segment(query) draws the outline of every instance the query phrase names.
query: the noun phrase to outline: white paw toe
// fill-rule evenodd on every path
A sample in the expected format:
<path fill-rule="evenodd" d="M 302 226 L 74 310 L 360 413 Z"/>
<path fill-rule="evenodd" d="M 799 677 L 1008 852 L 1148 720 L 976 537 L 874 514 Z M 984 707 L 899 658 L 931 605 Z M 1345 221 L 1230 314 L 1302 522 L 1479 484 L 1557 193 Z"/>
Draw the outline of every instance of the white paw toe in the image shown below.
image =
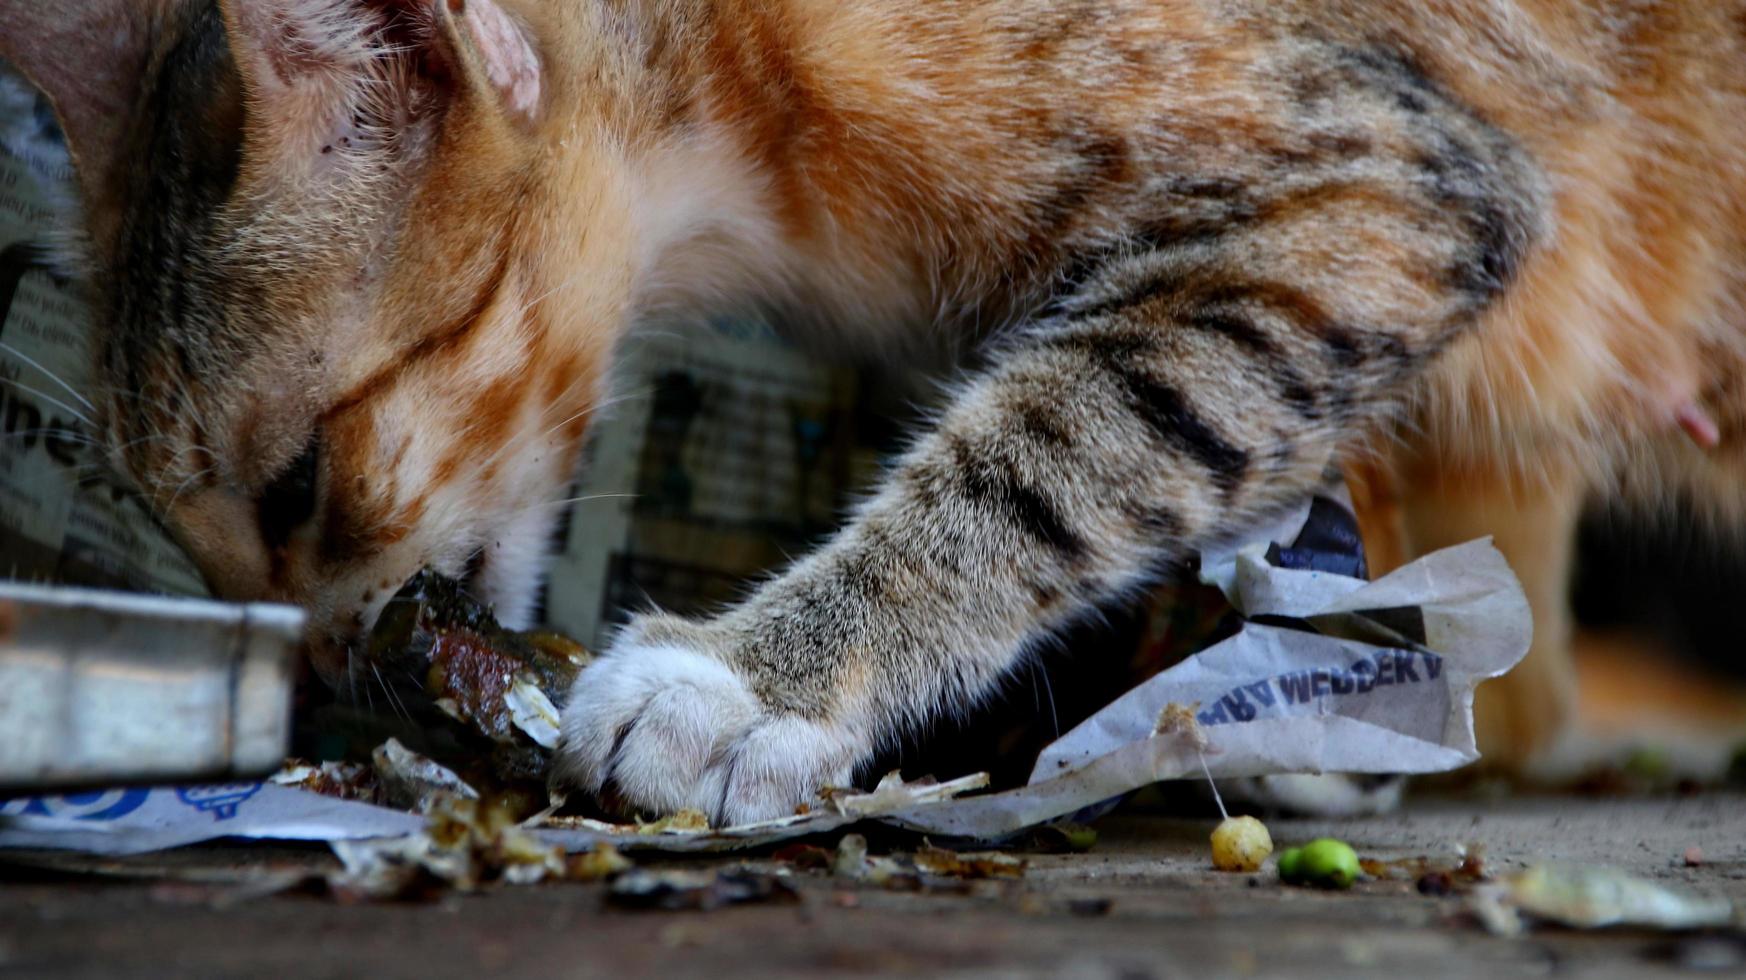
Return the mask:
<path fill-rule="evenodd" d="M 740 676 L 720 660 L 681 646 L 622 643 L 582 673 L 563 712 L 563 739 L 557 758 L 557 779 L 597 794 L 609 786 L 637 813 L 661 814 L 691 807 L 709 814 L 718 826 L 788 815 L 825 785 L 846 785 L 861 751 L 861 741 L 829 725 L 800 718 L 769 716 Z"/>
<path fill-rule="evenodd" d="M 584 671 L 577 680 L 562 717 L 563 739 L 558 760 L 560 778 L 597 794 L 609 778 L 636 781 L 621 789 L 641 789 L 659 796 L 670 785 L 692 783 L 720 746 L 719 741 L 749 726 L 760 712 L 756 700 L 730 668 L 716 659 L 680 646 L 620 645 Z"/>
<path fill-rule="evenodd" d="M 814 799 L 820 789 L 828 786 L 843 787 L 849 786 L 853 768 L 861 753 L 859 742 L 825 725 L 798 718 L 770 718 L 748 731 L 735 747 L 728 779 L 720 803 L 720 819 L 726 826 L 793 814 L 798 804 Z"/>

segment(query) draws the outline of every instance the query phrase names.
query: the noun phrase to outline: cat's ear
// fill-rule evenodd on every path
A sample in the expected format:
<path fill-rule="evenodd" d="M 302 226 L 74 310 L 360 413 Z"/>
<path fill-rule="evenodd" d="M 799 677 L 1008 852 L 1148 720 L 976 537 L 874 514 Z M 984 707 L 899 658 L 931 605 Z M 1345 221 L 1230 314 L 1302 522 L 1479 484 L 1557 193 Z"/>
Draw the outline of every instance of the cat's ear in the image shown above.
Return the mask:
<path fill-rule="evenodd" d="M 538 116 L 541 68 L 527 31 L 492 0 L 220 0 L 233 51 L 252 104 L 255 135 L 302 154 L 323 151 L 349 139 L 360 120 L 370 119 L 393 127 L 408 114 L 466 98 L 528 121 Z"/>
<path fill-rule="evenodd" d="M 117 156 L 128 115 L 135 110 L 152 41 L 151 10 L 162 5 L 131 0 L 0 0 L 0 56 L 40 87 L 54 107 L 77 168 L 82 189 L 90 202 L 104 184 Z"/>
<path fill-rule="evenodd" d="M 441 20 L 448 43 L 464 66 L 468 82 L 476 95 L 495 99 L 502 108 L 522 122 L 534 122 L 539 116 L 543 85 L 541 61 L 527 30 L 492 0 L 439 0 L 446 14 Z"/>

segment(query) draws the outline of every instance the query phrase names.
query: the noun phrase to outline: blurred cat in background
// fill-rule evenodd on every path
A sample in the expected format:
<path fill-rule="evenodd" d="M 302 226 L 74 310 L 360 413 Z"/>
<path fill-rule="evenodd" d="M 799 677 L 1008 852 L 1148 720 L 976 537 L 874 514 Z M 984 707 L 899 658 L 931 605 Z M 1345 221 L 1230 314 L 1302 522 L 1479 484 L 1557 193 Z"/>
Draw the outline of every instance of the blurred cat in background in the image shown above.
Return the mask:
<path fill-rule="evenodd" d="M 564 776 L 648 812 L 694 807 L 730 822 L 784 814 L 894 739 L 976 702 L 1032 648 L 1096 606 L 1141 589 L 1170 563 L 1303 497 L 1334 459 L 1347 463 L 1381 568 L 1442 545 L 1492 533 L 1525 582 L 1538 622 L 1528 661 L 1482 693 L 1481 737 L 1490 762 L 1521 770 L 1583 724 L 1566 598 L 1576 517 L 1593 496 L 1656 507 L 1682 493 L 1720 524 L 1740 518 L 1745 375 L 1746 3 L 1495 0 L 1480 3 L 977 0 L 27 0 L 0 0 L 0 50 L 53 98 L 78 166 L 85 261 L 102 323 L 92 395 L 112 464 L 151 497 L 220 595 L 297 601 L 312 611 L 312 661 L 330 679 L 390 596 L 421 566 L 464 577 L 513 624 L 531 614 L 549 532 L 625 331 L 648 319 L 748 307 L 787 315 L 801 341 L 904 363 L 940 346 L 971 350 L 952 398 L 832 540 L 711 619 L 641 615 L 581 681 L 565 711 Z M 1746 716 L 1732 692 L 1707 691 L 1728 724 Z"/>

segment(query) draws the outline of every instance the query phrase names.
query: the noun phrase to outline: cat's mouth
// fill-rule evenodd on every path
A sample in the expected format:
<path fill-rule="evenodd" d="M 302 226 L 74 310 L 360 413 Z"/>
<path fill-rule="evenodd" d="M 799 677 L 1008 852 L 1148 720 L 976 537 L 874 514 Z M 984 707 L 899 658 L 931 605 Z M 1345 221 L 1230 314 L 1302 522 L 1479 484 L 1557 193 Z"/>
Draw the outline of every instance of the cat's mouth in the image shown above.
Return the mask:
<path fill-rule="evenodd" d="M 482 553 L 471 558 L 455 576 L 427 566 L 416 572 L 391 596 L 377 606 L 359 611 L 339 625 L 341 629 L 315 630 L 305 641 L 305 656 L 318 677 L 332 690 L 348 690 L 367 682 L 385 659 L 399 659 L 402 651 L 384 648 L 406 632 L 399 613 L 431 604 L 431 596 L 456 597 L 455 603 L 464 603 L 469 616 L 482 616 L 496 625 Z"/>

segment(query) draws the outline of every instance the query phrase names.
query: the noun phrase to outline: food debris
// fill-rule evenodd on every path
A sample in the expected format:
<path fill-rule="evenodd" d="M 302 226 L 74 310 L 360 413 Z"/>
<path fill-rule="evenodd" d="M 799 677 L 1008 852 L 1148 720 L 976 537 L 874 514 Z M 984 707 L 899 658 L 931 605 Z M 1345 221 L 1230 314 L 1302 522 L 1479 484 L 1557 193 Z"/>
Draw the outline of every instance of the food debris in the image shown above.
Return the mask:
<path fill-rule="evenodd" d="M 1724 898 L 1701 896 L 1644 879 L 1613 868 L 1589 866 L 1537 865 L 1502 881 L 1476 889 L 1469 906 L 1487 929 L 1498 935 L 1518 935 L 1524 930 L 1523 914 L 1567 926 L 1586 929 L 1623 925 L 1673 930 L 1686 930 L 1727 926 L 1735 920 L 1733 904 Z"/>
<path fill-rule="evenodd" d="M 834 852 L 818 846 L 804 843 L 788 845 L 771 854 L 772 860 L 804 870 L 821 871 L 830 869 L 834 862 Z"/>
<path fill-rule="evenodd" d="M 1415 889 L 1421 894 L 1433 897 L 1442 897 L 1451 894 L 1454 889 L 1454 881 L 1449 873 L 1440 871 L 1426 872 L 1415 881 Z"/>
<path fill-rule="evenodd" d="M 1360 865 L 1356 853 L 1349 844 L 1334 838 L 1321 838 L 1299 847 L 1289 849 L 1279 856 L 1278 869 L 1282 880 L 1290 884 L 1298 884 L 1333 889 L 1348 889 L 1354 883 L 1360 872 Z"/>
<path fill-rule="evenodd" d="M 390 738 L 373 753 L 374 771 L 382 791 L 382 798 L 388 805 L 427 815 L 449 798 L 478 799 L 479 793 L 456 773 L 430 759 L 409 750 L 396 739 Z"/>
<path fill-rule="evenodd" d="M 756 903 L 790 903 L 799 901 L 798 894 L 791 885 L 774 876 L 741 868 L 713 872 L 692 870 L 636 870 L 621 874 L 613 881 L 608 893 L 608 902 L 626 908 L 683 911 L 706 911 L 729 905 Z"/>
<path fill-rule="evenodd" d="M 568 881 L 583 882 L 603 880 L 626 871 L 634 867 L 633 863 L 609 843 L 600 843 L 587 852 L 567 855 L 563 878 Z"/>
<path fill-rule="evenodd" d="M 1028 864 L 1024 859 L 997 852 L 957 852 L 928 845 L 915 853 L 911 859 L 916 868 L 924 873 L 944 877 L 971 879 L 1012 878 L 1022 877 Z"/>
<path fill-rule="evenodd" d="M 981 772 L 941 782 L 930 775 L 907 783 L 899 771 L 891 771 L 883 777 L 871 792 L 853 788 L 825 787 L 818 792 L 819 802 L 828 810 L 840 813 L 885 811 L 900 807 L 906 808 L 953 799 L 961 795 L 988 787 L 991 779 L 988 773 Z"/>
<path fill-rule="evenodd" d="M 334 841 L 330 845 L 345 867 L 328 878 L 329 888 L 339 897 L 360 900 L 420 898 L 448 888 L 474 892 L 495 883 L 526 884 L 549 880 L 596 880 L 629 870 L 631 863 L 608 845 L 599 845 L 590 853 L 571 856 L 559 847 L 547 845 L 516 825 L 512 812 L 478 799 L 446 797 L 435 800 L 424 832 L 396 838 L 358 841 Z"/>
<path fill-rule="evenodd" d="M 277 785 L 300 789 L 339 799 L 354 800 L 376 804 L 382 802 L 382 791 L 372 767 L 361 764 L 336 761 L 313 764 L 292 759 L 286 762 L 279 772 L 270 777 L 269 781 Z"/>
<path fill-rule="evenodd" d="M 862 834 L 845 834 L 840 841 L 832 862 L 832 873 L 839 877 L 884 886 L 903 876 L 903 869 L 894 861 L 888 857 L 869 856 L 866 838 Z"/>
<path fill-rule="evenodd" d="M 1683 862 L 1686 867 L 1699 867 L 1704 864 L 1705 858 L 1703 850 L 1697 846 L 1687 847 L 1683 854 Z"/>
<path fill-rule="evenodd" d="M 1166 705 L 1161 711 L 1154 729 L 1154 736 L 1179 738 L 1198 751 L 1205 752 L 1210 746 L 1210 740 L 1196 718 L 1195 713 L 1195 706 L 1186 706 L 1173 702 Z"/>
<path fill-rule="evenodd" d="M 1440 877 L 1446 881 L 1449 889 L 1462 889 L 1488 879 L 1484 858 L 1484 845 L 1480 843 L 1456 845 L 1452 858 L 1440 860 L 1429 856 L 1421 856 L 1390 859 L 1360 858 L 1359 865 L 1364 873 L 1378 879 L 1411 879 L 1421 885 L 1420 892 L 1425 892 L 1425 887 L 1437 888 L 1436 884 L 1424 886 L 1425 879 Z M 1446 894 L 1447 891 L 1426 893 Z"/>
<path fill-rule="evenodd" d="M 489 609 L 471 599 L 457 582 L 426 570 L 413 578 L 386 607 L 370 637 L 365 660 L 392 693 L 396 708 L 426 727 L 442 724 L 444 716 L 460 724 L 466 737 L 487 742 L 489 752 L 473 747 L 471 757 L 489 756 L 500 780 L 542 782 L 559 734 L 557 700 L 561 700 L 593 656 L 579 644 L 551 633 L 503 630 Z M 417 687 L 389 683 L 388 677 L 418 680 Z M 434 759 L 460 767 L 460 760 L 434 752 Z"/>
<path fill-rule="evenodd" d="M 503 698 L 512 724 L 544 749 L 556 749 L 560 735 L 560 711 L 549 697 L 525 673 L 516 676 Z"/>
<path fill-rule="evenodd" d="M 1241 872 L 1253 872 L 1259 869 L 1273 850 L 1273 843 L 1267 827 L 1257 818 L 1250 816 L 1226 817 L 1211 834 L 1212 861 L 1215 868 L 1222 871 Z"/>
<path fill-rule="evenodd" d="M 1022 877 L 1029 864 L 1023 858 L 998 852 L 958 852 L 926 844 L 912 855 L 902 858 L 869 855 L 867 840 L 862 834 L 849 833 L 843 836 L 828 866 L 834 876 L 893 890 L 913 891 L 950 889 L 953 885 L 945 882 L 961 882 Z"/>
<path fill-rule="evenodd" d="M 636 821 L 636 833 L 648 835 L 676 833 L 703 833 L 712 829 L 708 816 L 701 811 L 693 809 L 683 809 L 673 814 L 651 822 Z"/>

